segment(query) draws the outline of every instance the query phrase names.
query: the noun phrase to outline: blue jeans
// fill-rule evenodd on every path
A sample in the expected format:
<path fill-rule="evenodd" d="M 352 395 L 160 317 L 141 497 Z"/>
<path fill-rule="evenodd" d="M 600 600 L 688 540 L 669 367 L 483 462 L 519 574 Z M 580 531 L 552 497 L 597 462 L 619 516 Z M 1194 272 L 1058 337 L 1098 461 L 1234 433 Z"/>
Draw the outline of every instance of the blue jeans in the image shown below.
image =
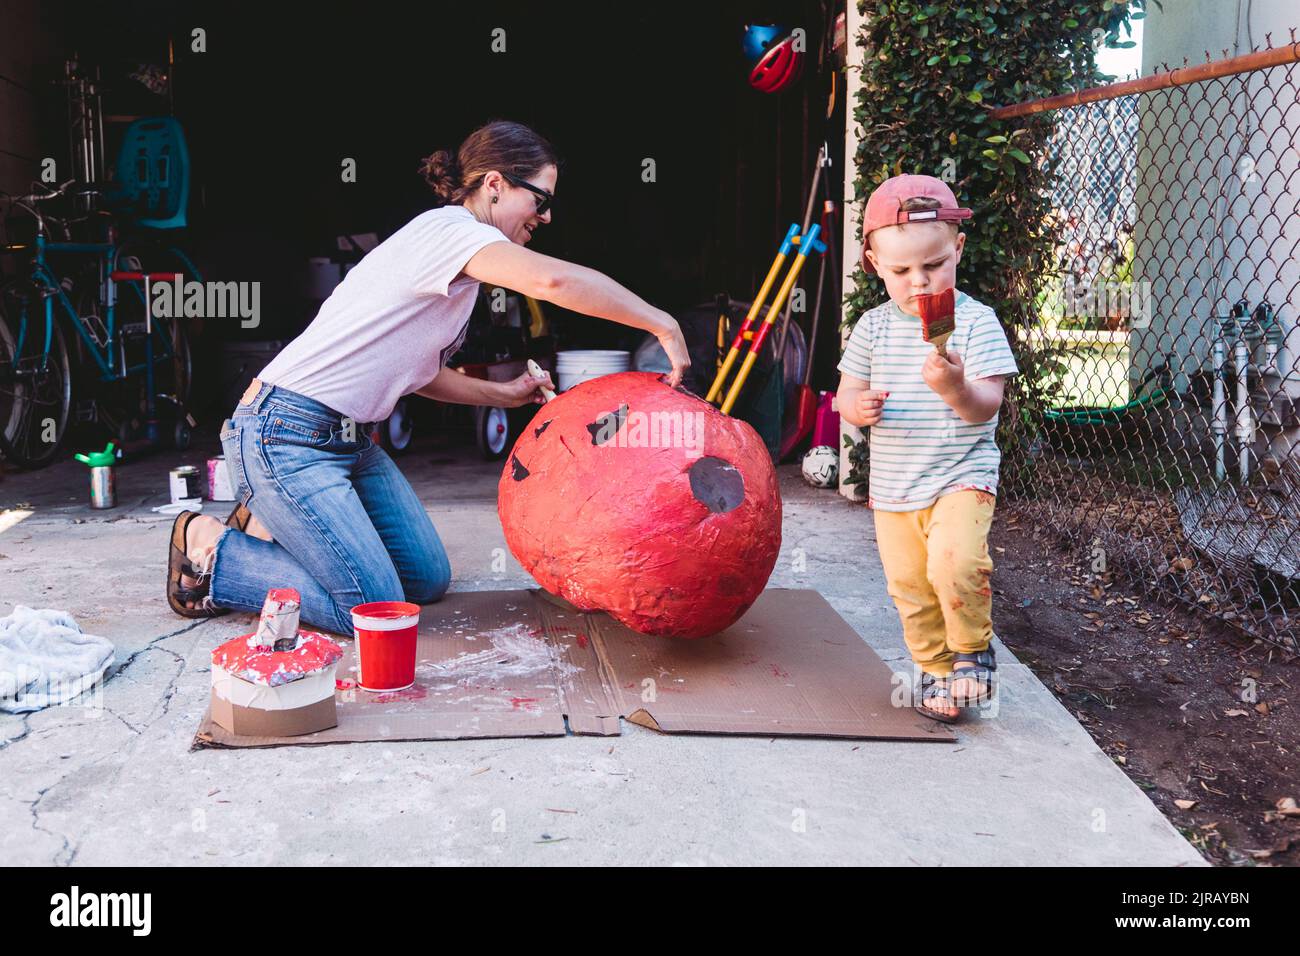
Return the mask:
<path fill-rule="evenodd" d="M 301 595 L 301 619 L 303 624 L 349 636 L 353 633 L 350 609 L 357 604 L 380 600 L 435 601 L 444 594 L 451 579 L 446 551 L 419 498 L 386 452 L 369 438 L 361 424 L 344 423 L 338 411 L 300 394 L 263 382 L 254 397 L 224 421 L 220 437 L 236 496 L 274 536 L 272 543 L 228 528 L 218 539 L 211 569 L 210 596 L 217 607 L 259 612 L 270 587 L 292 587 Z"/>

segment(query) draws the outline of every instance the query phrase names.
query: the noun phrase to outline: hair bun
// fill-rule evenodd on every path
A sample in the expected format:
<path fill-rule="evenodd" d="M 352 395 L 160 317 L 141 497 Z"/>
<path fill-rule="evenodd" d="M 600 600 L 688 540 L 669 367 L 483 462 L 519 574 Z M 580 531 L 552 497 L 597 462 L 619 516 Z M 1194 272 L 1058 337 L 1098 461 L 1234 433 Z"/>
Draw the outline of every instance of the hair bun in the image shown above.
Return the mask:
<path fill-rule="evenodd" d="M 438 197 L 436 205 L 459 204 L 483 188 L 484 177 L 492 171 L 507 172 L 527 178 L 549 164 L 558 166 L 559 162 L 553 146 L 537 133 L 524 125 L 508 121 L 493 120 L 471 132 L 456 150 L 438 150 L 421 162 L 420 171 Z"/>
<path fill-rule="evenodd" d="M 449 150 L 443 149 L 435 152 L 423 160 L 419 170 L 435 193 L 439 196 L 443 203 L 450 202 L 461 183 L 462 170 L 454 155 Z"/>

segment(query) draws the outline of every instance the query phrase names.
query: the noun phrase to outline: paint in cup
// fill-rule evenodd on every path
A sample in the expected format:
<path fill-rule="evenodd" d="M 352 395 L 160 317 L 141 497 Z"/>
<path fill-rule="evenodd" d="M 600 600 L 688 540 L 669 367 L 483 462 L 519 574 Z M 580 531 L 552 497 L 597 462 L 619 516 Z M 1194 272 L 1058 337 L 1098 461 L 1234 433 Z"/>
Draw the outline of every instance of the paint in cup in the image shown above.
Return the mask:
<path fill-rule="evenodd" d="M 401 601 L 380 601 L 357 605 L 351 609 L 356 639 L 357 685 L 365 691 L 386 692 L 401 690 L 411 687 L 415 680 L 417 634 L 420 608 L 417 604 Z"/>

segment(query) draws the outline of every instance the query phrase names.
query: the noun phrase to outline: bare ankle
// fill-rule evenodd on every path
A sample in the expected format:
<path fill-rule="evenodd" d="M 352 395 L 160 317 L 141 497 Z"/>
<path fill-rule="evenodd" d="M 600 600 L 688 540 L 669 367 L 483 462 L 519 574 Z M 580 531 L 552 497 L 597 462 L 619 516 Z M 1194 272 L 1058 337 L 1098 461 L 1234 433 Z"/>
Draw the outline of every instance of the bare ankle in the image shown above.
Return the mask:
<path fill-rule="evenodd" d="M 190 560 L 200 567 L 206 567 L 216 543 L 224 527 L 218 520 L 210 516 L 202 515 L 192 520 L 188 535 L 188 548 Z"/>

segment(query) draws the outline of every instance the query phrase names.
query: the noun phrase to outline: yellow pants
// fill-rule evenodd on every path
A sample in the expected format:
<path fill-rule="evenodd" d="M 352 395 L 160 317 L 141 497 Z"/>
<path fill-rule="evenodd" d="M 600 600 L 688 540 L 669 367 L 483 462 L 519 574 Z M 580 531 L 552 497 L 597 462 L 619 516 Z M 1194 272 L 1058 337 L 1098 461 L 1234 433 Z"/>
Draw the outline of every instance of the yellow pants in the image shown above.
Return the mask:
<path fill-rule="evenodd" d="M 992 634 L 990 578 L 993 566 L 988 549 L 988 535 L 996 502 L 994 495 L 982 491 L 964 490 L 942 496 L 930 508 L 904 512 L 874 512 L 877 543 L 890 594 L 899 613 L 906 643 L 914 662 L 924 671 L 941 677 L 951 673 L 954 653 L 973 653 L 988 648 Z"/>

